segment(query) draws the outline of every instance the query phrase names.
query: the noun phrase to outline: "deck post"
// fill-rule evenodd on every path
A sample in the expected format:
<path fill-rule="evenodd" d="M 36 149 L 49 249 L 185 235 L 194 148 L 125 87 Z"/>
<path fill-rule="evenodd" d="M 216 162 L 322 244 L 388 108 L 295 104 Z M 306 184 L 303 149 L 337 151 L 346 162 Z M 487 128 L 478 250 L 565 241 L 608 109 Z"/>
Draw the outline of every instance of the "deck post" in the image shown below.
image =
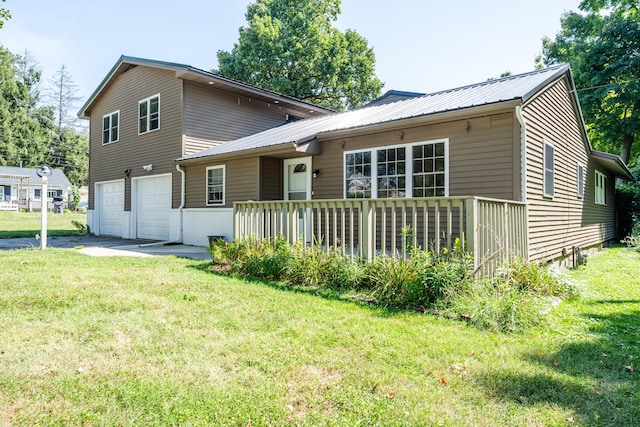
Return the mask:
<path fill-rule="evenodd" d="M 474 270 L 478 268 L 480 260 L 479 259 L 480 254 L 477 246 L 479 242 L 477 234 L 478 226 L 477 207 L 478 205 L 476 197 L 471 197 L 465 200 L 465 211 L 466 215 L 465 223 L 466 227 L 465 236 L 466 250 L 472 252 L 474 261 Z"/>
<path fill-rule="evenodd" d="M 365 198 L 362 202 L 361 215 L 361 226 L 362 230 L 361 249 L 361 257 L 367 261 L 372 261 L 373 257 L 373 252 L 372 245 L 374 242 L 374 238 L 372 238 L 372 231 L 374 226 L 373 221 L 372 203 Z"/>

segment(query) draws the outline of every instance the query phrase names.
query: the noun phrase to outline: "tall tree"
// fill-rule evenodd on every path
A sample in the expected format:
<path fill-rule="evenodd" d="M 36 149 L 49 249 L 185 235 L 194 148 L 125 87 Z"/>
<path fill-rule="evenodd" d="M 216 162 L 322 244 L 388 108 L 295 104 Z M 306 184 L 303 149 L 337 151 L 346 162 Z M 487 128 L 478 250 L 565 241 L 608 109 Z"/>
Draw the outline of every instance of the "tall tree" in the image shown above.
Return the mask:
<path fill-rule="evenodd" d="M 23 164 L 23 166 L 37 166 L 44 161 L 50 134 L 43 124 L 47 121 L 40 119 L 47 114 L 47 108 L 40 108 L 32 114 L 28 114 L 28 106 L 32 105 L 29 89 L 16 78 L 15 71 L 19 66 L 18 57 L 0 45 L 0 164 L 16 166 Z"/>
<path fill-rule="evenodd" d="M 61 134 L 63 126 L 73 126 L 77 121 L 77 116 L 68 114 L 73 108 L 75 103 L 81 99 L 77 94 L 77 86 L 74 82 L 72 77 L 65 65 L 63 64 L 50 80 L 50 97 L 52 102 L 55 107 L 58 133 Z"/>
<path fill-rule="evenodd" d="M 378 96 L 383 84 L 375 75 L 375 55 L 367 40 L 350 28 L 343 33 L 333 26 L 340 12 L 341 0 L 258 0 L 248 5 L 246 16 L 248 25 L 239 29 L 239 39 L 231 51 L 218 51 L 217 56 L 220 74 L 267 89 L 330 108 L 340 110 L 355 108 Z"/>
<path fill-rule="evenodd" d="M 8 10 L 4 8 L 0 8 L 0 28 L 2 28 L 4 24 L 5 21 L 11 18 L 11 16 Z M 5 0 L 0 0 L 0 1 L 5 2 Z"/>
<path fill-rule="evenodd" d="M 636 159 L 639 150 L 634 144 L 640 134 L 640 25 L 640 16 L 638 0 L 583 0 L 579 7 L 580 11 L 566 13 L 561 19 L 561 30 L 553 40 L 547 38 L 543 39 L 543 60 L 546 65 L 562 62 L 567 62 L 571 65 L 585 119 L 592 140 L 597 149 L 619 153 L 622 159 L 627 163 Z"/>

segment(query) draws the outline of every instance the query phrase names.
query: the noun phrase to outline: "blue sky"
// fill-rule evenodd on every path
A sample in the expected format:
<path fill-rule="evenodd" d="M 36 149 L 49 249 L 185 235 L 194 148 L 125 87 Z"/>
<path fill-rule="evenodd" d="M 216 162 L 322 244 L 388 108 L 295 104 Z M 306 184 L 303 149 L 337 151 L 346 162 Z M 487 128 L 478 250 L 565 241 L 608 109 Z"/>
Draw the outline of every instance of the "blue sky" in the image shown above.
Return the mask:
<path fill-rule="evenodd" d="M 578 9 L 579 0 L 486 0 L 482 1 L 378 0 L 342 0 L 342 12 L 336 25 L 341 29 L 352 28 L 367 39 L 376 53 L 376 74 L 386 84 L 383 91 L 391 89 L 420 92 L 432 92 L 482 81 L 508 70 L 515 74 L 533 70 L 535 56 L 540 52 L 542 36 L 555 36 L 560 26 L 562 12 Z M 182 63 L 209 70 L 216 67 L 216 51 L 231 49 L 237 40 L 239 27 L 245 24 L 244 16 L 249 0 L 221 0 L 215 1 L 193 0 L 119 0 L 97 1 L 8 0 L 2 4 L 13 16 L 0 31 L 0 43 L 15 53 L 24 53 L 25 49 L 40 63 L 45 82 L 64 64 L 78 87 L 79 107 L 93 91 L 122 54 L 132 56 Z"/>

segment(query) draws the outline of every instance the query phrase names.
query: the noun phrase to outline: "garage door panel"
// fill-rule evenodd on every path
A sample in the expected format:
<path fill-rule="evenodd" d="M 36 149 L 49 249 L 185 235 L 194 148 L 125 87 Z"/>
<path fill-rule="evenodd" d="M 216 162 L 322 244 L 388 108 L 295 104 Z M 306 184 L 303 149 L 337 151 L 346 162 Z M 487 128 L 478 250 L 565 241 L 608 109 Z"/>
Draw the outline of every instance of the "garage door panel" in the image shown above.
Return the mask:
<path fill-rule="evenodd" d="M 97 184 L 99 197 L 98 203 L 99 219 L 99 234 L 122 237 L 122 216 L 124 209 L 124 182 L 111 182 L 111 183 Z"/>
<path fill-rule="evenodd" d="M 154 240 L 169 240 L 169 219 L 171 207 L 171 176 L 162 176 L 158 177 L 142 178 L 137 180 L 136 203 L 136 233 L 138 238 Z"/>

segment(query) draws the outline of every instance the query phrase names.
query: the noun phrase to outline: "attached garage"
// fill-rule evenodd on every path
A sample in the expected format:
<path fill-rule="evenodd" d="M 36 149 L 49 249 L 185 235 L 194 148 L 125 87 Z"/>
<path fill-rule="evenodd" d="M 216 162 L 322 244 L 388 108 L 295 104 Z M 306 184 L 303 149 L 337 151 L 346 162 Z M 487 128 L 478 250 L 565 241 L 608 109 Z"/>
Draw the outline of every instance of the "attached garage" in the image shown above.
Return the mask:
<path fill-rule="evenodd" d="M 124 180 L 96 183 L 96 200 L 99 226 L 98 231 L 98 235 L 105 235 L 122 237 L 122 226 L 124 207 Z"/>
<path fill-rule="evenodd" d="M 133 207 L 134 212 L 136 236 L 137 238 L 154 240 L 169 240 L 170 230 L 170 218 L 172 195 L 172 183 L 171 174 L 132 179 L 134 204 Z"/>

